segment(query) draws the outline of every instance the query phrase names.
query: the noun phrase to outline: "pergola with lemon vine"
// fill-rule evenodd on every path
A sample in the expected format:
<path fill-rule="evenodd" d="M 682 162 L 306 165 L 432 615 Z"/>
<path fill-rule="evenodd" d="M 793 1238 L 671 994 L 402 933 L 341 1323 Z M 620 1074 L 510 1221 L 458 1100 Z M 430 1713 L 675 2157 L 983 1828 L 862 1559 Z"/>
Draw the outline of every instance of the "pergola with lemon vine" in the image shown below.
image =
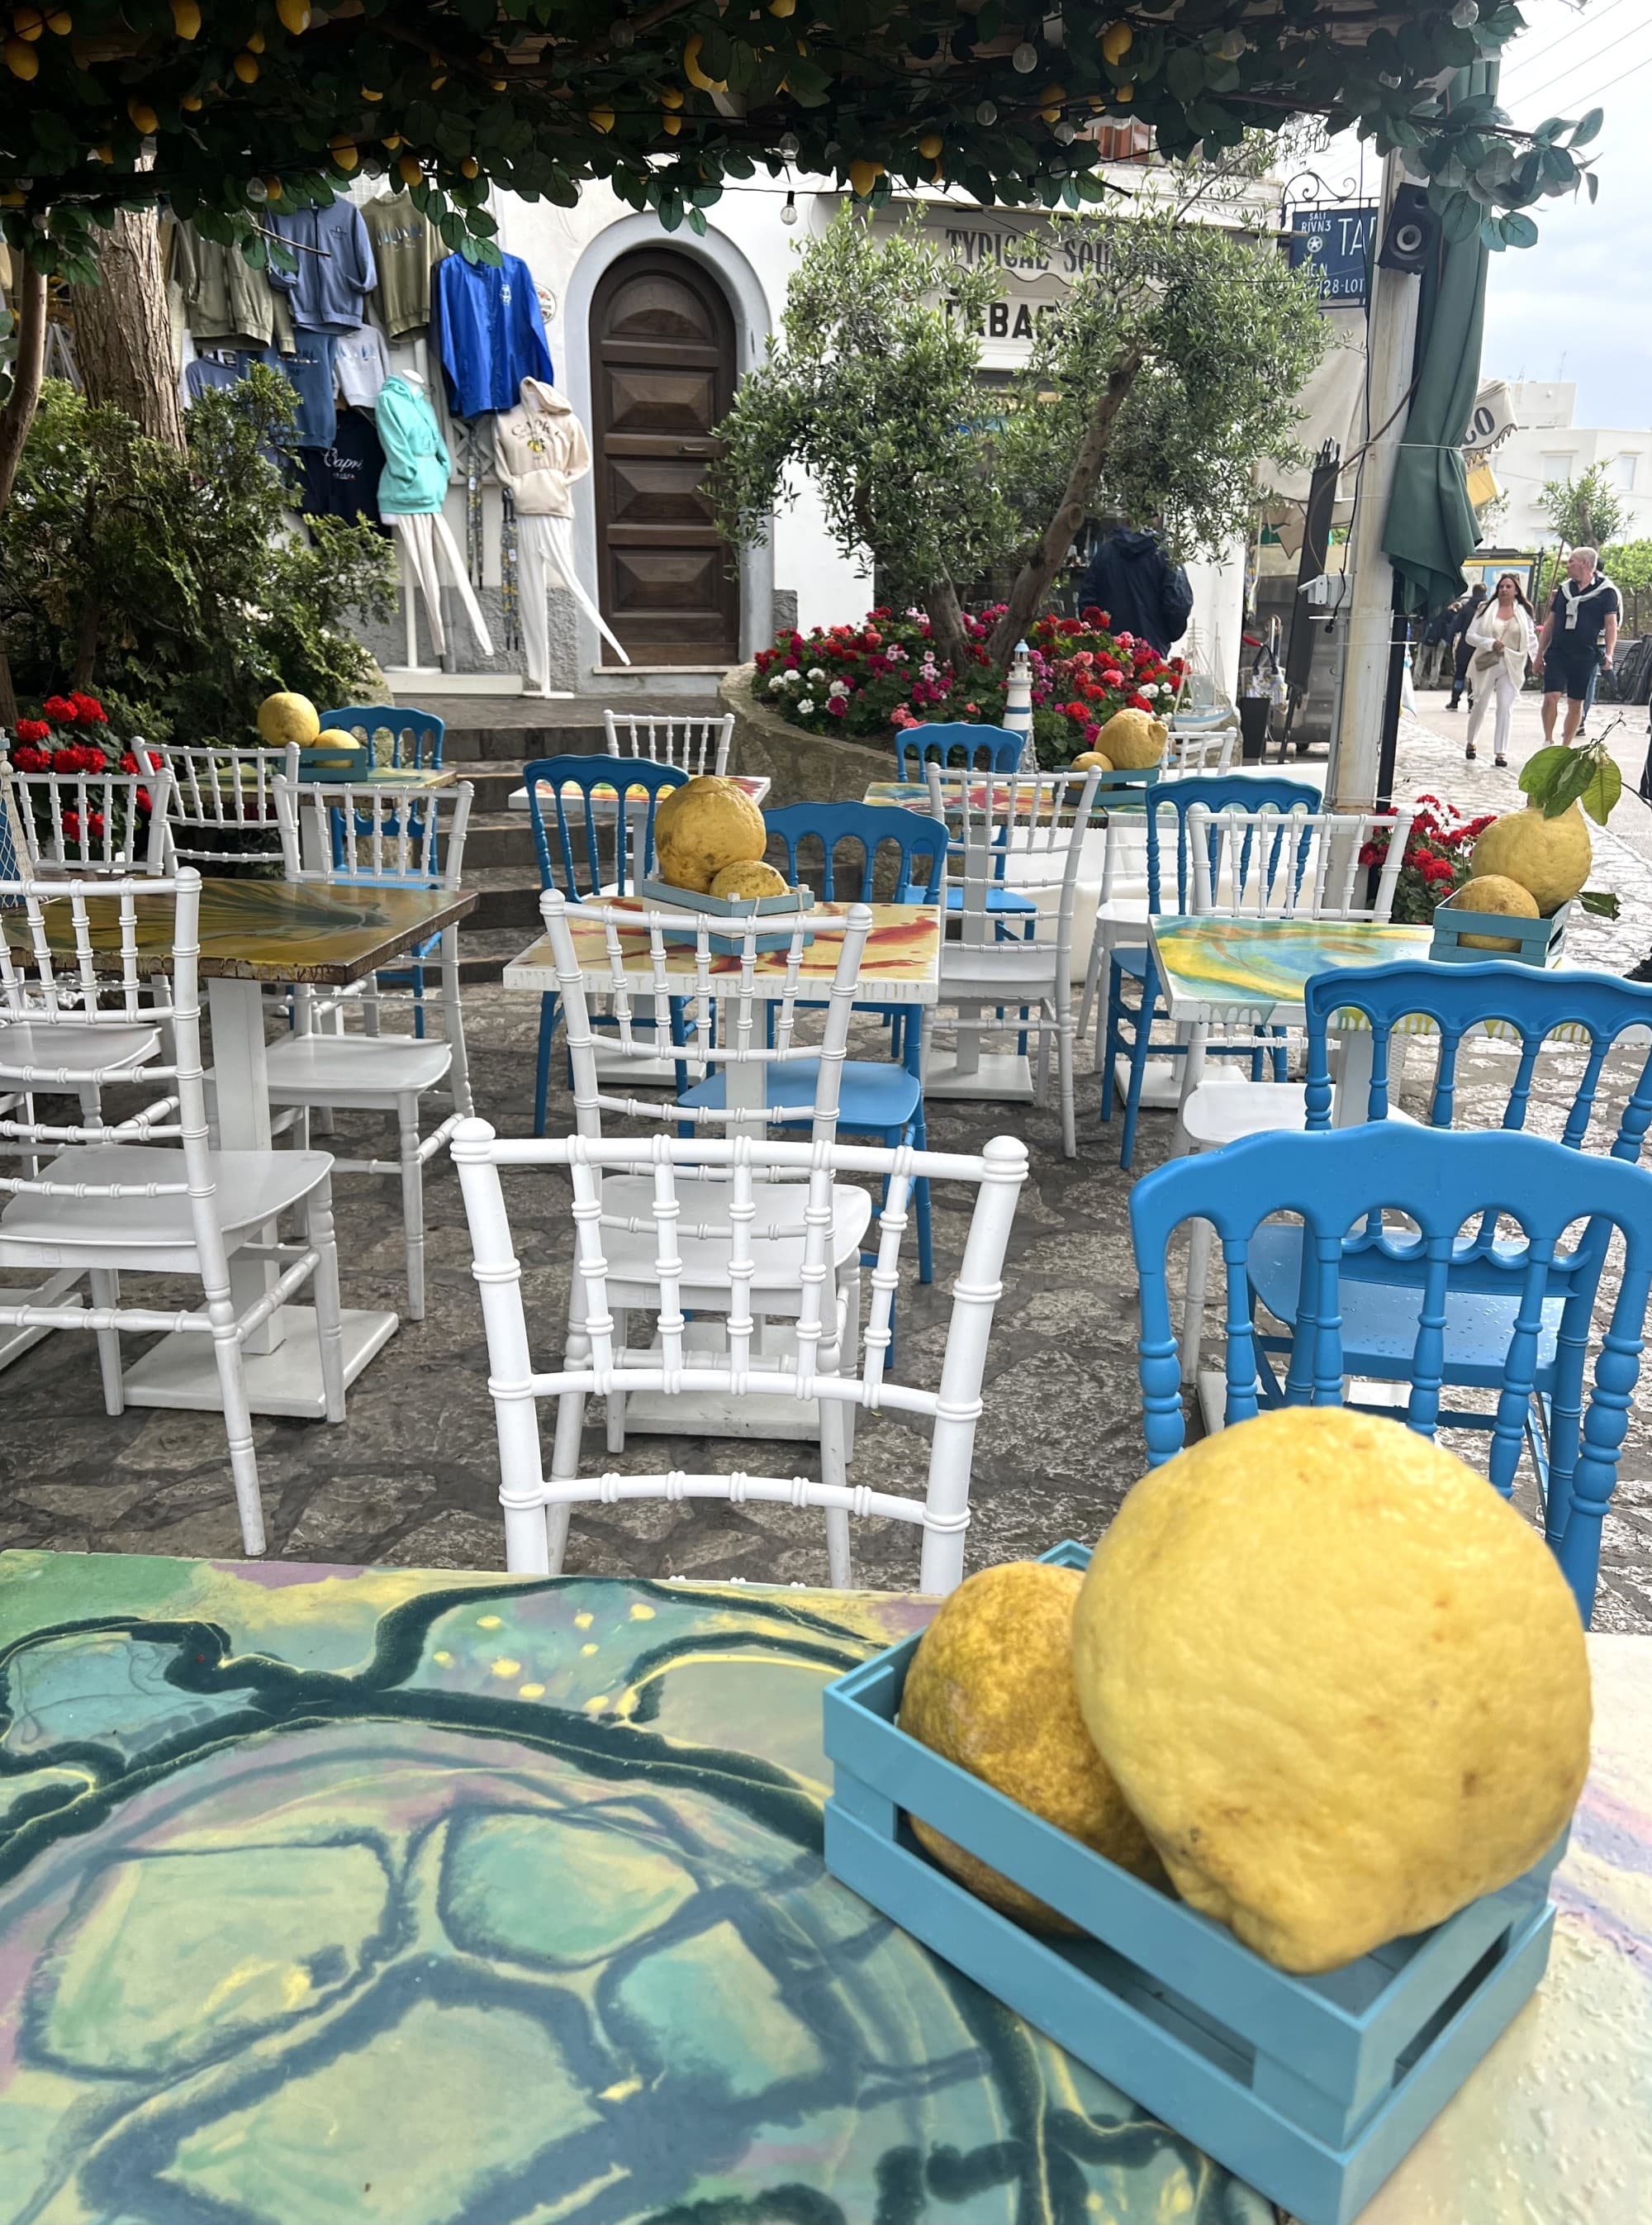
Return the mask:
<path fill-rule="evenodd" d="M 1487 225 L 1490 244 L 1524 242 L 1527 204 L 1578 181 L 1577 126 L 1516 135 L 1486 98 L 1452 108 L 1436 90 L 1524 28 L 1518 8 L 1493 0 L 66 0 L 63 6 L 0 3 L 0 224 L 38 271 L 91 276 L 91 230 L 121 206 L 162 200 L 213 238 L 241 237 L 258 260 L 268 212 L 332 198 L 364 170 L 407 185 L 452 245 L 491 258 L 491 190 L 572 205 L 585 181 L 604 179 L 624 201 L 699 231 L 725 180 L 789 169 L 839 178 L 858 195 L 877 201 L 902 183 L 957 185 L 981 202 L 1079 206 L 1104 194 L 1092 124 L 1137 117 L 1168 155 L 1230 146 L 1250 127 L 1277 127 L 1304 115 L 1362 128 L 1383 151 L 1401 146 L 1432 178 L 1449 231 Z"/>

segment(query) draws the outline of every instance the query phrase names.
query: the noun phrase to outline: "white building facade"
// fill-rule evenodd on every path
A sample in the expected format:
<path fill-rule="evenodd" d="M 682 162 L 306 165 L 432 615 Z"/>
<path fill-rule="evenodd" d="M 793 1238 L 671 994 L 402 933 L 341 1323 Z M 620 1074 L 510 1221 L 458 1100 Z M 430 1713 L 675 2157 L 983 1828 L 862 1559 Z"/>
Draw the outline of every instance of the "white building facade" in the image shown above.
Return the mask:
<path fill-rule="evenodd" d="M 1609 485 L 1624 506 L 1624 522 L 1617 536 L 1623 541 L 1652 537 L 1652 429 L 1580 428 L 1573 423 L 1577 390 L 1573 382 L 1510 382 L 1517 428 L 1496 449 L 1490 464 L 1508 504 L 1491 525 L 1488 537 L 1500 549 L 1536 550 L 1556 541 L 1555 529 L 1537 505 L 1547 482 L 1578 479 L 1597 465 L 1604 466 Z"/>

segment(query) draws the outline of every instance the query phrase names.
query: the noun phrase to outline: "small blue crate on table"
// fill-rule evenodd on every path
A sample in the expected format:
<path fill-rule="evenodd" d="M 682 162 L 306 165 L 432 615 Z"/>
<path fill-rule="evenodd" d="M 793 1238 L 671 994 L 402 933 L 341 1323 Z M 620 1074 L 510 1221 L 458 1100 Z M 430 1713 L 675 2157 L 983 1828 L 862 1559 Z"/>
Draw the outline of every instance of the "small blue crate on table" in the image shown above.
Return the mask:
<path fill-rule="evenodd" d="M 1307 2225 L 1349 2225 L 1534 1992 L 1547 1964 L 1554 1916 L 1546 1890 L 1564 1841 L 1510 1886 L 1473 1902 L 1445 1924 L 1317 1977 L 1298 1977 L 1269 1965 L 1221 1925 L 1149 1886 L 902 1733 L 896 1721 L 916 1636 L 832 1682 L 824 1695 L 825 1746 L 836 1778 L 826 1810 L 825 1859 L 832 1874 L 1071 2053 Z M 991 1908 L 927 1858 L 906 1821 L 913 1812 L 1078 1924 L 1079 1937 L 1034 1933 Z M 1042 1556 L 1058 1565 L 1085 1568 L 1089 1551 L 1068 1542 Z"/>
<path fill-rule="evenodd" d="M 1557 962 L 1562 952 L 1566 923 L 1573 906 L 1569 901 L 1551 916 L 1531 918 L 1459 910 L 1446 901 L 1437 906 L 1434 915 L 1433 940 L 1427 955 L 1431 960 L 1447 963 L 1481 963 L 1497 959 L 1544 968 Z M 1494 950 L 1464 946 L 1464 936 L 1491 936 L 1519 945 L 1516 948 Z"/>
<path fill-rule="evenodd" d="M 697 939 L 697 916 L 743 922 L 754 916 L 785 918 L 785 929 L 756 935 L 754 948 L 759 954 L 789 948 L 796 917 L 813 909 L 813 894 L 807 888 L 789 890 L 782 895 L 760 898 L 722 898 L 650 878 L 642 878 L 637 883 L 636 896 L 657 910 L 681 912 L 684 916 L 683 941 Z M 712 934 L 708 935 L 708 948 L 718 954 L 740 954 L 747 948 L 744 934 Z M 805 934 L 804 946 L 812 944 L 813 935 Z"/>

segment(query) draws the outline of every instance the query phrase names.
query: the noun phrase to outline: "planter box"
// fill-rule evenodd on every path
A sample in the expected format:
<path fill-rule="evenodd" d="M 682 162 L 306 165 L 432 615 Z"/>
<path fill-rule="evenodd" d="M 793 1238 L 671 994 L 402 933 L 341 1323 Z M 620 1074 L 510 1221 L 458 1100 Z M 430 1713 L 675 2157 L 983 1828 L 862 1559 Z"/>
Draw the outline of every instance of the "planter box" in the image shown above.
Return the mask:
<path fill-rule="evenodd" d="M 1443 901 L 1434 910 L 1429 960 L 1446 963 L 1483 963 L 1497 960 L 1545 968 L 1556 963 L 1562 953 L 1566 925 L 1573 907 L 1569 901 L 1551 916 L 1532 919 L 1461 910 Z M 1518 949 L 1491 951 L 1463 946 L 1464 935 L 1490 935 L 1518 943 Z"/>
<path fill-rule="evenodd" d="M 1269 1966 L 1223 1927 L 1128 1873 L 900 1732 L 895 1721 L 915 1636 L 836 1680 L 824 1694 L 825 1744 L 836 1778 L 826 1811 L 826 1865 L 842 1882 L 1133 2099 L 1307 2225 L 1349 2225 L 1534 1991 L 1547 1964 L 1554 1915 L 1546 1886 L 1565 1841 L 1516 1882 L 1472 1904 L 1443 1924 L 1318 1977 L 1296 1977 Z M 1081 1926 L 1078 1938 L 1037 1935 L 990 1908 L 928 1859 L 911 1834 L 905 1814 L 913 1811 Z M 1043 1557 L 1083 1568 L 1088 1551 L 1067 1543 Z"/>

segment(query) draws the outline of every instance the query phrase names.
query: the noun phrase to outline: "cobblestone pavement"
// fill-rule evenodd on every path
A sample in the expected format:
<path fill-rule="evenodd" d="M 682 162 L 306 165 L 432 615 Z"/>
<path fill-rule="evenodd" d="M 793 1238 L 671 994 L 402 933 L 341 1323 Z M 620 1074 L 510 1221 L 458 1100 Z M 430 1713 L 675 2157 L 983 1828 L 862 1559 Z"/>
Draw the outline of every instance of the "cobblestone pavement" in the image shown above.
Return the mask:
<path fill-rule="evenodd" d="M 1054 1115 L 978 1106 L 936 1106 L 929 1127 L 936 1149 L 972 1149 L 1001 1128 L 1023 1136 L 1032 1153 L 991 1347 L 968 1542 L 969 1565 L 1038 1552 L 1063 1537 L 1094 1539 L 1144 1465 L 1135 1366 L 1135 1278 L 1115 1126 L 1098 1127 L 1098 1082 L 1079 1077 L 1080 1157 L 1063 1162 Z M 427 1170 L 429 1317 L 406 1324 L 352 1390 L 342 1427 L 258 1420 L 256 1433 L 272 1554 L 297 1561 L 490 1568 L 503 1563 L 494 1428 L 466 1233 L 456 1181 L 444 1158 Z M 65 1334 L 48 1340 L 0 1377 L 0 1544 L 231 1556 L 239 1553 L 219 1423 L 213 1417 L 152 1410 L 104 1415 L 92 1339 Z M 825 1549 L 819 1516 L 768 1507 L 660 1505 L 576 1509 L 568 1566 L 604 1572 L 825 1582 Z M 1652 1404 L 1643 1392 L 1605 1545 L 1598 1626 L 1652 1631 Z M 466 994 L 478 1104 L 503 1132 L 530 1127 L 535 1002 L 489 986 Z M 337 1194 L 346 1304 L 395 1307 L 402 1296 L 400 1215 L 394 1182 L 341 1177 Z M 566 1301 L 567 1218 L 554 1182 L 517 1173 L 508 1189 L 530 1309 L 548 1366 Z M 900 1367 L 928 1385 L 935 1381 L 964 1221 L 959 1202 L 936 1195 L 937 1282 L 902 1290 Z M 1602 837 L 1599 875 L 1620 888 L 1629 917 L 1613 928 L 1586 922 L 1590 956 L 1620 971 L 1652 941 L 1652 865 L 1626 845 Z M 1482 764 L 1465 780 L 1459 751 L 1421 722 L 1406 722 L 1402 783 L 1474 805 L 1512 803 L 1512 780 Z M 614 1464 L 653 1470 L 675 1466 L 789 1474 L 809 1461 L 808 1447 L 638 1438 Z M 921 1487 L 927 1441 L 896 1416 L 860 1417 L 853 1479 L 896 1491 Z M 857 1581 L 906 1588 L 916 1580 L 915 1537 L 905 1526 L 867 1521 L 855 1526 Z M 1144 1114 L 1136 1172 L 1159 1163 L 1171 1141 L 1168 1114 Z M 339 1117 L 340 1150 L 383 1144 L 386 1132 L 361 1116 Z M 1567 1071 L 1546 1061 L 1541 1122 L 1558 1128 Z M 608 1464 L 596 1426 L 585 1440 L 586 1466 Z"/>

